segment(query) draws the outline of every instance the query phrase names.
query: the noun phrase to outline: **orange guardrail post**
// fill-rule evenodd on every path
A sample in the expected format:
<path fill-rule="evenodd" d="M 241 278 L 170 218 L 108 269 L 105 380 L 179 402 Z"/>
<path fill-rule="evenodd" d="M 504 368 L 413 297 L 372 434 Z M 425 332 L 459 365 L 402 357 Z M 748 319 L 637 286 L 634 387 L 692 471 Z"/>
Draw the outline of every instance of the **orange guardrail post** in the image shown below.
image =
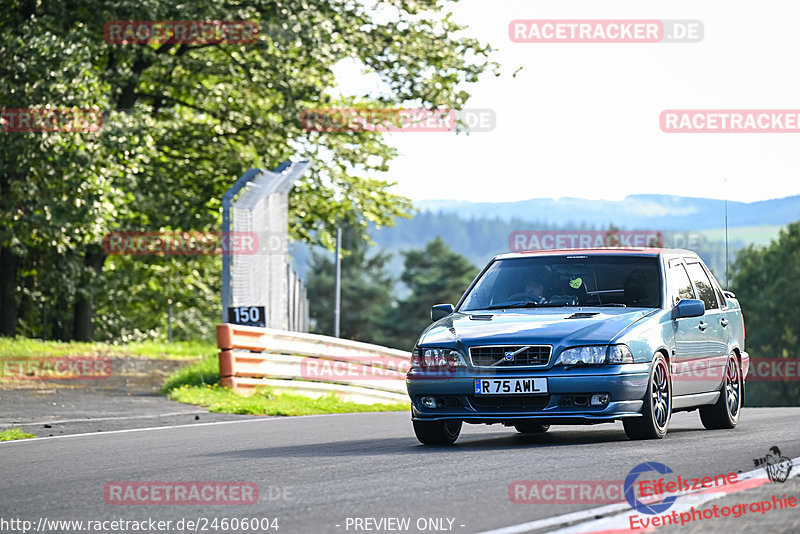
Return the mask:
<path fill-rule="evenodd" d="M 221 324 L 216 326 L 216 330 L 218 347 L 221 350 L 230 350 L 234 348 L 233 343 L 233 325 L 225 323 L 227 324 Z"/>
<path fill-rule="evenodd" d="M 230 387 L 233 385 L 234 369 L 234 353 L 230 350 L 220 350 L 219 357 L 220 379 L 221 386 Z"/>
<path fill-rule="evenodd" d="M 221 385 L 225 387 L 233 387 L 234 365 L 234 356 L 231 350 L 234 348 L 233 336 L 233 327 L 229 324 L 219 324 L 216 329 L 218 348 L 220 349 L 219 356 L 220 380 Z"/>

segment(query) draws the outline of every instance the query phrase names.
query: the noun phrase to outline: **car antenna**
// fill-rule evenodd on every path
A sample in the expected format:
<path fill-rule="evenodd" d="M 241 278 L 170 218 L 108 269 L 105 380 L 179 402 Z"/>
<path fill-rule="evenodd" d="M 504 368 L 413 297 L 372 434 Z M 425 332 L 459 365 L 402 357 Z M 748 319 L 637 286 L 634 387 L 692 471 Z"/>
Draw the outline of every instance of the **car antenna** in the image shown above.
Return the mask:
<path fill-rule="evenodd" d="M 727 190 L 725 186 L 727 183 L 726 177 L 723 177 L 724 203 L 724 214 L 725 236 L 725 263 L 726 285 L 726 290 L 730 290 L 729 283 L 729 266 L 728 243 L 728 218 L 727 207 L 728 203 L 727 198 Z"/>

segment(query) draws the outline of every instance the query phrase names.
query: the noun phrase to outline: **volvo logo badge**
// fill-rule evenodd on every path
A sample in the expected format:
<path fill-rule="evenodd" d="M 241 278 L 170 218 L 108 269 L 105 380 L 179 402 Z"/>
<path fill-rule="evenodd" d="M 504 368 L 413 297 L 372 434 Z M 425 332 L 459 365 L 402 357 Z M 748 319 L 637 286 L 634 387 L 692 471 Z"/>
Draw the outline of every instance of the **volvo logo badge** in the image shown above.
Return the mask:
<path fill-rule="evenodd" d="M 514 359 L 515 353 L 513 352 L 505 352 L 504 355 L 504 360 L 508 361 L 512 361 Z"/>

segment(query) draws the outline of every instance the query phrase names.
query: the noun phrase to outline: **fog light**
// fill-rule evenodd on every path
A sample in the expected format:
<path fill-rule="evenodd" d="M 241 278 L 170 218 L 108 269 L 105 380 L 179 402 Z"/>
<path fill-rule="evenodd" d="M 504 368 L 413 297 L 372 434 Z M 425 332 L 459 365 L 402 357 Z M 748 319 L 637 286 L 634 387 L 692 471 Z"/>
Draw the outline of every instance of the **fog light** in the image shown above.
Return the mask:
<path fill-rule="evenodd" d="M 434 397 L 424 396 L 420 398 L 420 401 L 423 406 L 427 408 L 435 408 L 436 405 Z"/>
<path fill-rule="evenodd" d="M 593 406 L 602 406 L 607 404 L 609 400 L 609 394 L 596 394 L 592 395 L 590 403 Z"/>

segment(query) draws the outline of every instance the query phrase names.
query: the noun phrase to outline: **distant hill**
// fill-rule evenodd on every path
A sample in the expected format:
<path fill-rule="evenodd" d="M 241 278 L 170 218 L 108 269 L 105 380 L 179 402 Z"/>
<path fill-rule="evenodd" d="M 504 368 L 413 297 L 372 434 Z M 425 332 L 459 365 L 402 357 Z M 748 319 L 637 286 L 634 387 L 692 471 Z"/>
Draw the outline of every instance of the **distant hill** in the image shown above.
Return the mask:
<path fill-rule="evenodd" d="M 561 226 L 567 224 L 606 227 L 611 223 L 623 229 L 690 230 L 699 230 L 722 227 L 724 223 L 724 201 L 716 199 L 651 194 L 647 195 L 631 195 L 620 201 L 590 200 L 578 198 L 544 199 L 532 199 L 514 202 L 480 203 L 451 200 L 429 200 L 417 202 L 415 206 L 421 211 L 440 213 L 456 213 L 462 218 L 497 218 L 504 220 L 518 219 L 541 222 Z M 728 201 L 729 226 L 785 225 L 800 218 L 800 195 L 749 203 Z"/>
<path fill-rule="evenodd" d="M 442 237 L 452 249 L 464 255 L 478 267 L 482 267 L 493 255 L 509 251 L 509 233 L 519 230 L 588 229 L 605 230 L 612 224 L 623 230 L 657 230 L 665 233 L 665 245 L 687 247 L 682 240 L 689 236 L 692 240 L 688 247 L 697 250 L 721 280 L 725 263 L 724 230 L 724 209 L 722 200 L 661 195 L 632 195 L 621 201 L 590 200 L 577 198 L 553 199 L 532 199 L 518 202 L 480 203 L 441 200 L 416 202 L 417 211 L 411 219 L 397 219 L 395 226 L 372 231 L 372 236 L 378 246 L 394 253 L 395 257 L 390 266 L 393 275 L 398 276 L 402 269 L 401 251 L 423 247 L 426 242 L 438 236 Z M 735 251 L 750 244 L 766 244 L 785 225 L 800 219 L 800 196 L 749 203 L 728 202 L 729 244 L 731 262 L 735 257 Z M 310 254 L 307 247 L 293 243 L 291 249 L 296 269 L 304 279 Z"/>

